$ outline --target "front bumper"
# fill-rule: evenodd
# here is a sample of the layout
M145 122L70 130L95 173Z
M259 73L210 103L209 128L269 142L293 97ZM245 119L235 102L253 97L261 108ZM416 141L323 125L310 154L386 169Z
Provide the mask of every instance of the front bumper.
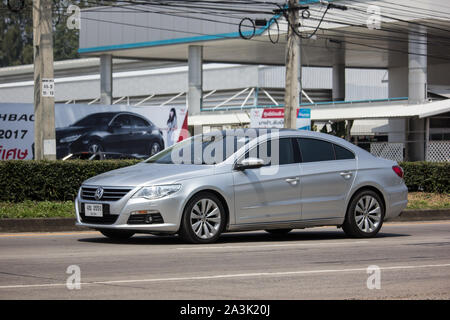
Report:
M76 216L77 220L76 225L96 229L132 230L137 232L150 233L176 233L180 228L184 199L183 195L179 192L164 198L155 200L149 200L142 198L132 198L132 195L140 188L134 188L118 201L95 201L82 199L80 191L75 201ZM81 206L86 203L101 204L105 204L109 205L109 214L118 218L112 223L93 223L84 221L81 212ZM152 223L132 224L128 223L131 213L135 211L141 211L143 210L150 210L154 212L159 212L164 222L162 223ZM86 185L83 187L96 187L98 186Z

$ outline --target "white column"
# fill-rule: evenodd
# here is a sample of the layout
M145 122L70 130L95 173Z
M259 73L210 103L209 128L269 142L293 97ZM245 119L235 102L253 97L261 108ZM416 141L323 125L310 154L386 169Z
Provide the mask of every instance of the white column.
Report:
M425 26L409 24L410 31L408 49L409 47L408 64L408 100L409 104L417 104L424 103L427 98L427 31ZM425 132L426 130L425 119L412 118L409 122L409 133L408 137L409 143L407 151L407 159L410 161L420 161L425 160L425 151L426 145Z
M100 88L101 86L100 103L103 104L108 105L112 104L112 84L113 86L112 77L112 55L106 54L105 55L101 55L100 60Z
M336 50L333 55L332 79L332 101L345 101L345 80L346 82L345 75L345 48L341 43L340 46L335 49Z
M189 46L188 59L188 109L189 115L199 114L201 111L203 91L203 72L202 68L203 64L203 46Z

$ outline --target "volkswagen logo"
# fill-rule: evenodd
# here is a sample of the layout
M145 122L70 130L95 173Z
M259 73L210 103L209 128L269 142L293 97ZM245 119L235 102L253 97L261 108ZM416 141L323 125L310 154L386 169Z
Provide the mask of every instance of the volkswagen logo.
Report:
M105 190L101 187L98 187L95 192L95 195L94 196L96 200L100 200L102 198L104 191Z

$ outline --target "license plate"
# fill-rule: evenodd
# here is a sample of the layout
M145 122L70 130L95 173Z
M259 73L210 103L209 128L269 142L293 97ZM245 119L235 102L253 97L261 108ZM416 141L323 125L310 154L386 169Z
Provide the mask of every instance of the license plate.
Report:
M85 216L94 217L103 217L103 209L102 204L85 204Z

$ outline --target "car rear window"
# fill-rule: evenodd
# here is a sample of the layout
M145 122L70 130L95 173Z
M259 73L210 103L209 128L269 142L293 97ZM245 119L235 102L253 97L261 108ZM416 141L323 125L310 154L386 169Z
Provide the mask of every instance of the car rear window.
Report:
M355 157L354 153L345 148L338 145L334 144L334 148L336 157L336 160L355 159Z

